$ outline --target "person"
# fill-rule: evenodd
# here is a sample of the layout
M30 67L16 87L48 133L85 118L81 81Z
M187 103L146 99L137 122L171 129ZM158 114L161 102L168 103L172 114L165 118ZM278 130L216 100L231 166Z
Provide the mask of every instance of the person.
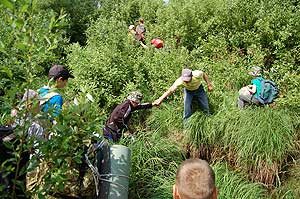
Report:
M215 175L213 170L210 166L205 160L197 159L187 159L180 165L177 171L176 176L176 181L173 187L173 198L176 199L217 199L217 189L215 183Z
M179 86L183 86L184 88L184 116L183 118L185 122L192 114L192 102L193 98L196 98L200 107L206 114L210 114L210 112L207 95L202 84L202 79L204 79L208 86L208 90L210 93L213 89L213 86L211 81L209 79L208 75L202 71L198 70L184 69L183 68L181 77L179 77L167 91L158 99L154 101L155 106L156 105L160 105L165 98L167 97L176 90Z
M52 85L44 86L37 91L38 98L39 104L39 111L47 115L49 122L53 125L57 124L56 118L61 114L63 103L63 98L59 91L61 89L66 87L69 78L75 78L66 67L62 65L53 65L50 69L48 73L49 84ZM28 134L33 140L34 154L30 154L33 155L40 154L37 156L42 156L39 151L39 144L36 140L46 141L50 139L50 135L47 135L44 130L44 122L39 120L34 121L28 130ZM34 188L34 187L41 183L44 176L49 169L47 163L42 159L38 166L33 170L27 173L26 180L26 189L31 192Z
M145 41L139 36L135 29L135 26L134 25L130 25L128 29L129 30L129 34L128 35L129 39L135 43L138 42L142 47L147 48Z
M129 95L127 99L122 103L115 107L115 108L111 113L109 119L106 121L105 126L103 129L103 134L106 139L111 140L115 142L119 141L124 131L128 130L128 124L133 112L137 110L144 109L148 109L152 108L154 104L152 103L145 103L141 104L141 103L143 96L139 91L134 91L129 94Z
M143 34L145 37L146 29L144 25L144 19L140 17L138 20L138 24L136 28L136 32L139 34Z
M240 89L239 93L238 102L238 108L242 109L243 108L247 105L252 104L259 105L259 103L258 96L261 90L260 82L263 80L261 73L261 67L257 66L253 66L255 67L252 67L249 73L253 78L251 81L251 85L249 85Z

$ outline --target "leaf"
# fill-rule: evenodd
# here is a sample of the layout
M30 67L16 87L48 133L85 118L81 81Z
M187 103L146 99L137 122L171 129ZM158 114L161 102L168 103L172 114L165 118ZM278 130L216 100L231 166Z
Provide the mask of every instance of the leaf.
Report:
M6 7L7 8L11 10L14 10L14 5L11 1L7 0L0 0L0 3Z
M25 44L21 43L17 43L16 46L21 50L25 50L26 46Z
M94 102L94 99L91 94L87 93L86 96L89 101Z
M27 12L28 8L28 6L30 5L26 4L22 6L20 10L21 13Z

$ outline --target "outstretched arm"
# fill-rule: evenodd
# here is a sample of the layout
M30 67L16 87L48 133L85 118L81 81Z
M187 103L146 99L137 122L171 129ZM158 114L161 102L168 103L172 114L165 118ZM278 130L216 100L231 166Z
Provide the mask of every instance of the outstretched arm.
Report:
M207 84L208 86L208 90L210 93L213 89L213 86L211 81L209 79L208 75L205 73L203 73L203 78Z
M163 100L173 93L173 92L177 89L173 87L175 86L171 86L161 97L153 102L153 105L158 106L162 103Z

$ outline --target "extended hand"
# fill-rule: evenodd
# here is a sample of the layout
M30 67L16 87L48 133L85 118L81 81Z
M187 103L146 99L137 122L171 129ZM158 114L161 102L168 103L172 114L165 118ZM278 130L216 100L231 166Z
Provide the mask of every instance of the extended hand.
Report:
M161 102L158 98L157 100L156 100L151 104L154 106L160 106Z

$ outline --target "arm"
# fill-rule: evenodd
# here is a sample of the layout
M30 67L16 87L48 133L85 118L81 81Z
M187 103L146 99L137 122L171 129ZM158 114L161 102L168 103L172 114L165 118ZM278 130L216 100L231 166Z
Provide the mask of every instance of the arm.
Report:
M158 106L160 105L162 101L175 91L177 87L176 88L173 84L161 97L153 102L153 105Z
M145 103L138 105L135 109L135 110L144 109L149 109L153 107L153 104L151 103Z
M147 44L146 46L142 41L140 41L140 45L145 48L148 48Z
M205 73L203 73L203 78L207 84L208 86L208 90L210 93L213 89L213 86L211 81L209 79L208 75Z

